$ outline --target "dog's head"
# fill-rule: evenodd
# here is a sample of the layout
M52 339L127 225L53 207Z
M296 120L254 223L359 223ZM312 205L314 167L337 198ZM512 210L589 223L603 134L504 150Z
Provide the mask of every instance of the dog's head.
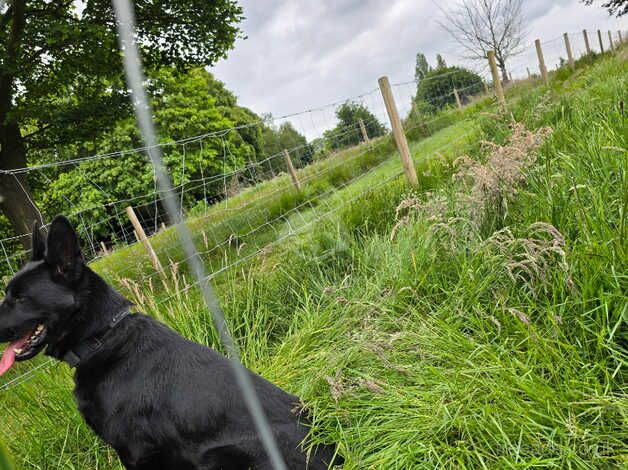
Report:
M77 286L81 281L86 269L76 233L66 218L59 216L52 221L46 242L42 237L39 224L35 223L32 234L32 258L9 282L6 289L6 295L0 306L0 342L10 342L0 361L0 375L4 374L15 362L30 359L39 353L54 338L58 338L63 326L77 310L80 301Z

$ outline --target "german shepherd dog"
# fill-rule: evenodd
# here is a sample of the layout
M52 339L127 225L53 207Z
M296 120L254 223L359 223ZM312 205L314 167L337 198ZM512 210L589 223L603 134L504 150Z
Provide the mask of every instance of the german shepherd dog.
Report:
M130 314L132 303L119 294L85 264L76 233L66 218L59 216L51 223L47 240L43 241L38 224L34 226L32 237L32 259L8 283L5 300L0 304L0 342L10 342L0 361L0 376L17 361L29 360L46 348L46 354L75 367L75 395L80 413L95 432L115 449L127 469L173 470L200 469L272 469L227 359L213 350L183 338L174 331L150 317L139 313ZM298 410L299 400L253 372L248 371L287 467L291 469L325 469L342 462L333 445L317 446L307 456L302 447L309 432L308 420Z

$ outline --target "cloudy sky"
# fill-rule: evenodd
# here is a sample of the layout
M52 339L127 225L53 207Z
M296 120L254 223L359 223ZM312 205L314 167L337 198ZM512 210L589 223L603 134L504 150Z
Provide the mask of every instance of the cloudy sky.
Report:
M456 46L436 22L442 15L435 3L445 7L456 4L455 0L240 0L247 18L241 25L248 39L238 41L226 60L219 62L212 70L238 97L240 103L259 113L271 113L276 116L288 114L342 100L373 89L381 75L388 75L392 82L404 82L413 79L415 54L420 50L431 60L440 51L449 64L461 61ZM566 32L579 32L583 29L608 31L628 28L628 20L612 18L601 7L586 7L577 0L524 0L525 23L529 31L528 40L532 45L534 39L551 40ZM555 63L564 47L560 39L547 45L548 63ZM520 65L534 59L533 45L530 54L519 59Z

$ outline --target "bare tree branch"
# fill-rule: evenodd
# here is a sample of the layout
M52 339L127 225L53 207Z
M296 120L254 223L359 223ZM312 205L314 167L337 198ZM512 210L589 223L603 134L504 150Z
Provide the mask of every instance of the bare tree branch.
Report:
M506 64L508 59L522 52L522 47L526 34L523 24L522 0L460 0L457 6L450 10L442 10L445 18L438 23L444 28L464 50L464 57L473 60L486 60L489 50L495 51L496 62L501 70L503 80L508 82L508 74Z

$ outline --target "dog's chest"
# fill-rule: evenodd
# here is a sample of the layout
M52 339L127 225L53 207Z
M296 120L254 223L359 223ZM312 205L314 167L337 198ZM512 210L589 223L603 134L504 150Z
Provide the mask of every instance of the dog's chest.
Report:
M108 409L110 406L106 405L103 399L103 393L91 387L80 387L76 386L74 393L79 411L85 420L95 432L103 437L105 424L108 420Z
M125 401L119 390L114 390L106 381L90 382L82 383L79 381L75 381L76 384L74 394L79 412L90 427L103 439L113 445L120 430L129 425L126 421L130 418Z

